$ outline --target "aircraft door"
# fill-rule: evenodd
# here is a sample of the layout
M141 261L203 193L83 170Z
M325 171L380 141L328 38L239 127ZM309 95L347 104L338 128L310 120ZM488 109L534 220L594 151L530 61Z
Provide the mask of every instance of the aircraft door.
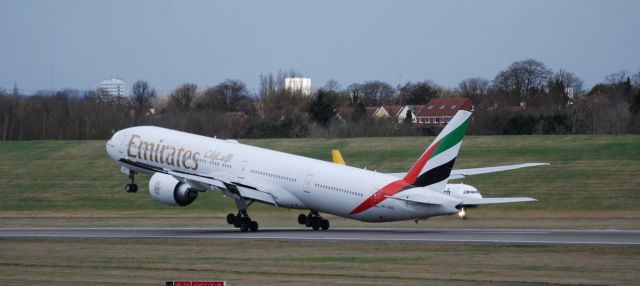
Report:
M247 175L248 161L246 160L242 160L241 163L240 168L240 172L238 178L241 180L245 180L245 179Z
M312 189L313 181L314 177L313 174L306 174L303 185L303 192L306 193L310 194Z

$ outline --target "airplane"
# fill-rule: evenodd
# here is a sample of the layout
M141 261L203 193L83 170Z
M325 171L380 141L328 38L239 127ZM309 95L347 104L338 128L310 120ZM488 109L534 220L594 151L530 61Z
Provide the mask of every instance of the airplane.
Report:
M471 175L484 174L530 167L550 165L547 163L526 163L522 164L518 164L502 166L488 167L468 169L452 169L448 180L465 178ZM452 196L462 200L475 199L483 198L483 197L479 190L473 186L462 183L447 183L445 189L444 194ZM336 149L331 150L333 164L346 165L346 162L342 156L341 152ZM458 216L462 219L467 219L467 214L466 209L477 207L477 205L466 205L458 212ZM390 173L401 178L405 173ZM512 202L516 202L509 199L509 201L503 201L503 203ZM496 200L496 203L500 203L500 200Z
M120 165L123 172L128 175L130 181L124 189L134 194L138 188L134 178L138 174L150 174L149 191L152 198L161 203L176 206L186 206L192 203L201 192L212 190L217 191L233 199L239 212L227 214L227 223L245 232L258 230L258 223L249 216L248 209L255 201L283 208L309 211L298 216L298 223L314 230L328 230L331 223L319 214L324 213L365 222L385 222L409 220L421 220L436 216L456 214L465 206L512 202L536 201L532 198L458 198L445 194L445 188L471 118L471 112L460 110L450 121L405 174L386 174L243 144L235 140L224 140L153 126L130 127L117 132L106 142L106 150L109 156Z

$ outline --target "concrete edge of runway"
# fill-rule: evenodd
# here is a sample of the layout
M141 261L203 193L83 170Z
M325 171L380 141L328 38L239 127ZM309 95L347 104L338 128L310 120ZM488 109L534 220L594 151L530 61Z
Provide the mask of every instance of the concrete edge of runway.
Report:
M255 233L249 232L244 233L234 228L121 228L114 227L100 228L46 228L0 228L0 239L34 238L43 239L163 239L220 240L269 240L292 241L337 241L360 242L402 242L425 243L462 243L508 245L518 244L529 245L587 245L640 246L640 230L592 230L544 229L452 229L388 228L335 228L328 231L314 231L304 228L264 228Z

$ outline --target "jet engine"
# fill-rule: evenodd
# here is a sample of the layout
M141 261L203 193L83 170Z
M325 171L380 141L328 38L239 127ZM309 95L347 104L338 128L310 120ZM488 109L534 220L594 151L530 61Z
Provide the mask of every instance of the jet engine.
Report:
M160 173L155 173L151 178L149 182L149 192L152 198L160 203L177 206L186 206L192 203L197 198L198 194L197 190L192 189L190 185L180 182L172 176Z

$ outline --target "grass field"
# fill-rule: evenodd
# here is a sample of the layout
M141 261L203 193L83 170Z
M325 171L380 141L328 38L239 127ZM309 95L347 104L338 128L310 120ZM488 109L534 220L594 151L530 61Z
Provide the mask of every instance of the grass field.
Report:
M640 278L640 247L588 246L469 245L465 244L315 242L267 241L134 240L124 239L1 239L0 244L0 285L24 284L35 285L164 285L164 280L226 280L235 285L499 285L636 285ZM637 190L640 180L640 136L471 136L466 139L455 168L475 167L526 162L550 162L551 166L472 177L464 181L479 188L485 196L531 196L540 200L535 203L484 207L472 210L468 220L460 220L453 216L433 218L416 225L412 222L369 224L328 216L333 226L381 227L586 228L640 229L640 196ZM28 141L30 142L0 142L0 227L119 226L165 227L178 226L225 226L224 216L235 208L232 201L215 193L205 193L186 208L169 207L156 203L148 196L145 176L138 179L141 189L137 194L126 194L123 190L126 178L106 155L103 141ZM246 140L242 142L329 161L331 148L339 148L350 165L381 171L405 171L432 141L431 137L405 138L305 139L280 139ZM262 227L294 226L298 212L256 204L249 211Z
M164 285L164 280L226 280L233 285L577 285L636 285L640 277L640 248L584 246L499 246L454 244L307 242L252 241L244 242L230 241L168 240L33 240L0 241L0 285Z
M455 168L475 167L526 162L551 162L551 166L533 168L471 177L463 181L479 188L485 196L532 196L540 201L535 203L490 206L472 210L470 219L463 223L451 218L438 218L428 221L429 225L484 226L483 220L506 226L563 227L561 221L583 227L607 227L638 228L640 197L637 187L640 183L640 136L467 136ZM1 226L15 226L23 223L37 225L37 221L29 221L30 216L46 224L58 217L70 217L64 221L69 225L82 225L86 217L119 215L134 218L138 226L150 223L145 217L177 216L214 218L212 223L234 209L233 201L215 193L205 193L191 205L184 208L170 207L156 203L147 194L146 177L139 176L141 191L136 194L127 194L122 190L127 178L106 155L103 141L28 141L24 142L1 142L0 150L0 218L20 217L20 221L2 220ZM243 143L284 151L329 161L331 148L339 148L350 165L386 172L405 171L431 141L433 137L403 137L398 138L310 139L276 139L244 140ZM277 222L281 218L293 221L297 212L256 204L250 209L254 216ZM615 219L613 226L602 218Z

